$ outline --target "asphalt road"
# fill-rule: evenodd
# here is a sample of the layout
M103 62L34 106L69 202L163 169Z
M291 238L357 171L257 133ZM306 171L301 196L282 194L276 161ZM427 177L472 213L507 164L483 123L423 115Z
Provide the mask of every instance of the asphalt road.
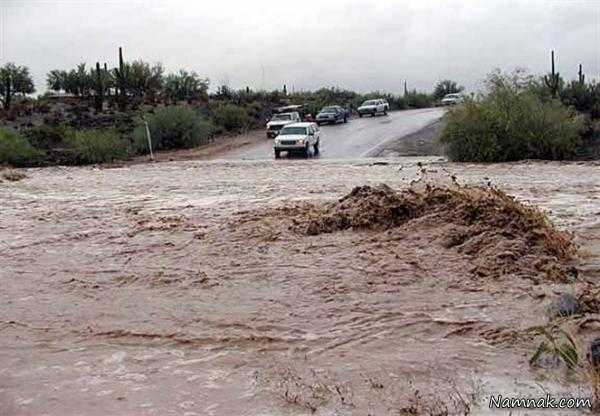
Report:
M445 110L441 108L432 108L391 112L386 116L382 115L374 117L369 116L349 120L347 124L325 125L321 126L321 151L320 158L348 158L367 157L371 154L376 153L377 149L385 143L393 140L397 140L416 132L442 116ZM232 150L219 157L223 159L273 159L273 141L265 137L264 141Z

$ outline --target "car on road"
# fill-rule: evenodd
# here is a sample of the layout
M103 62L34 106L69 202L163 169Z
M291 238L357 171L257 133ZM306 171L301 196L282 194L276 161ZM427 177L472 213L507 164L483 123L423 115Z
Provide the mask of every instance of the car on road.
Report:
M357 110L359 117L369 114L373 116L379 113L384 113L382 114L387 115L387 111L389 110L389 104L386 100L382 99L375 99L373 100L368 100L362 103L362 104Z
M286 125L280 131L274 141L274 154L276 159L280 157L281 152L294 153L298 153L307 158L310 154L311 146L315 155L319 154L320 138L320 129L316 123L308 122L300 122Z
M452 93L450 94L446 94L441 101L442 105L454 105L462 103L464 99L463 95L459 93Z
M276 137L281 129L285 126L289 124L300 122L301 120L300 116L298 112L290 112L288 113L284 113L274 114L270 120L267 124L266 129L266 134L268 138L272 138Z
M334 106L326 106L317 114L316 119L317 124L322 125L320 124L330 123L335 124L340 121L346 123L348 118L348 114L346 110L340 106Z

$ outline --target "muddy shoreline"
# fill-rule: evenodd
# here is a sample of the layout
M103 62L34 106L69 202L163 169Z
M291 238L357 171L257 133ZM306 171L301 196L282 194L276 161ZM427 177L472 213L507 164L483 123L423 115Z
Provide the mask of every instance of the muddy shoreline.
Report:
M573 284L525 279L474 280L468 271L473 261L462 252L445 248L434 237L440 224L412 223L394 230L344 230L318 235L300 235L281 225L286 213L270 218L256 214L297 204L334 202L357 186L386 184L395 189L407 189L424 165L431 179L442 183L453 175L463 184L484 185L490 182L519 200L542 208L560 230L571 232L578 247L578 279L596 284L600 268L600 163L525 162L487 165L440 162L433 158L393 158L376 167L368 160L345 161L177 162L135 165L112 169L82 168L27 169L25 180L0 183L0 253L6 266L0 270L2 323L0 402L2 414L107 414L269 414L396 414L401 411L461 410L456 390L473 406L484 404L489 393L544 395L541 387L557 394L586 395L585 386L530 367L528 361L537 344L531 329L547 323L547 304ZM583 340L599 328L593 323L578 331Z

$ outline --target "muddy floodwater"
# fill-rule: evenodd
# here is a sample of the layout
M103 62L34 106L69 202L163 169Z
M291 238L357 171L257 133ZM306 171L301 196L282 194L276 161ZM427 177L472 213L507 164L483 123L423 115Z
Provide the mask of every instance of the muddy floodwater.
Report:
M450 164L435 158L397 158L376 165L369 159L342 161L313 160L176 162L115 168L53 168L28 170L22 182L0 182L0 415L355 415L452 414L486 414L489 394L546 396L546 392L589 397L586 385L528 365L538 342L530 329L548 322L547 304L570 284L545 278L509 275L481 278L473 274L475 258L437 240L440 224L408 223L394 230L340 230L312 235L295 232L286 219L298 204L334 202L357 186L385 184L394 189L406 189L424 165L432 180L447 181L452 174L463 184L485 185L489 182L523 202L534 204L544 210L559 230L571 232L578 249L574 262L578 281L596 282L600 277L600 163L553 163L531 162L491 165ZM576 330L583 341L600 330L594 322Z

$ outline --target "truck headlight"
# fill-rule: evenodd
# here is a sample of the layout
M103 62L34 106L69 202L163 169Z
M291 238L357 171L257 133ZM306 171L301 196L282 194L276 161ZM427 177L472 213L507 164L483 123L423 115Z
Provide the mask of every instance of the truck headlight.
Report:
M305 139L300 139L296 141L298 142L297 143L301 145L303 145L305 141Z

